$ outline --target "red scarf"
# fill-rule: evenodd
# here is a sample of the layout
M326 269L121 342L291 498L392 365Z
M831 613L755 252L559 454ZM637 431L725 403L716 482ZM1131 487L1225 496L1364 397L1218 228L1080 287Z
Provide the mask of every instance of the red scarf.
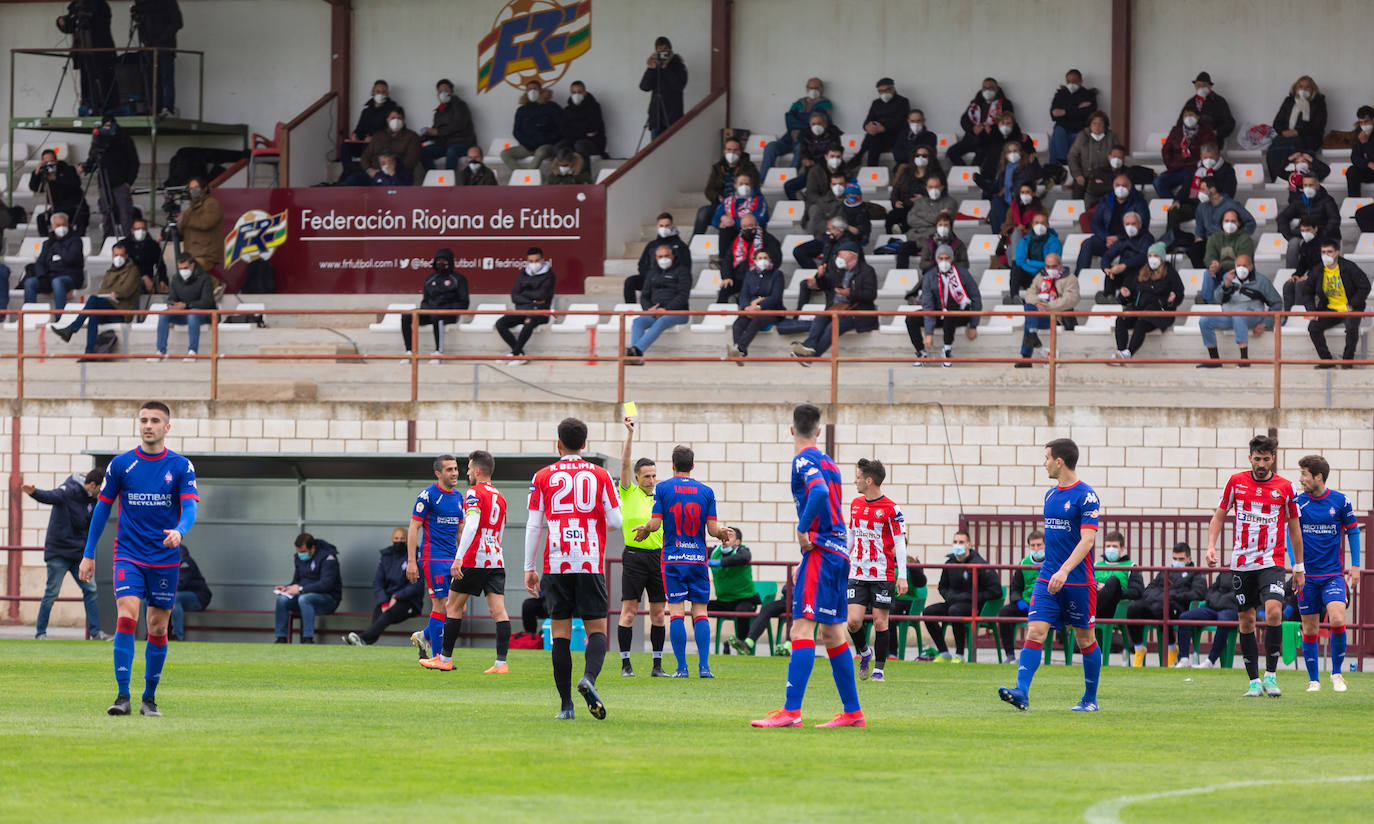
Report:
M1214 169L1208 169L1199 162L1191 181L1189 199L1198 200L1198 194L1201 184L1204 179L1213 175Z
M726 199L725 204L725 214L738 222L738 214L751 213L757 214L760 203L760 195L754 195L749 198L745 199L743 204L739 205L740 198L732 196Z
M951 266L950 272L946 273L937 272L939 279L940 298L942 308L949 307L951 299L956 303L959 309L965 309L971 304L963 285L956 266Z
M980 118L980 106L979 99L975 99L970 105L967 113L971 123L991 126L995 124L1002 110L1002 98L995 98L988 105L986 114Z
M1054 276L1050 276L1046 270L1041 276L1038 291L1038 301L1047 303L1051 300L1058 296L1056 282L1063 273L1062 267L1060 273Z
M744 242L741 234L737 234L732 245L732 257L734 266L738 268L747 258L751 258L762 246L763 231L756 228L752 244Z
M1303 178L1306 173L1294 170L1287 178L1287 191L1291 194L1297 192L1302 188Z

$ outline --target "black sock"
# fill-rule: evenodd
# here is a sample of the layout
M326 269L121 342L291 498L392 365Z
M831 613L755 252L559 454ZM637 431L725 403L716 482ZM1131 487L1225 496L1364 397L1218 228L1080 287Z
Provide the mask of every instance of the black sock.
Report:
M584 676L594 683L599 675L603 665L608 646L608 639L605 633L594 633L588 635L586 644Z
M504 621L496 622L496 660L505 661L509 650L511 632L511 623L508 619Z
M656 625L651 625L650 632L650 638L654 659L661 659L666 638L666 626Z
M555 683L563 709L572 709L571 694L571 675L572 667L570 647L570 639L554 637L552 641L552 663Z
M889 646L889 641L891 630L887 630L875 631L874 641L875 663L876 668L882 669L888 656Z
M627 660L629 659L633 636L633 627L618 626L618 641L621 658Z
M861 653L867 650L867 645L864 639L864 635L862 627L856 631L850 631L849 634L855 653Z
M1277 671L1282 648L1282 626L1266 625L1265 632L1266 672L1273 673Z
M1240 632L1239 641L1246 670L1251 681L1259 678L1258 659L1258 645L1254 630L1248 633Z
M444 621L443 630L442 655L451 658L455 644L460 635L462 619L449 617Z

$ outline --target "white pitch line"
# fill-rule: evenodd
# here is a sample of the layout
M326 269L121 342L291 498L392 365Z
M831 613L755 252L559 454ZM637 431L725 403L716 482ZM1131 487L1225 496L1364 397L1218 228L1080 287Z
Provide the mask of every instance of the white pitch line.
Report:
M1374 775L1353 776L1323 777L1296 779L1252 780L1215 784L1198 787L1139 795L1123 796L1094 804L1084 813L1084 820L1090 824L1121 824L1119 814L1123 808L1135 803L1159 799L1203 794L1216 791L1282 784L1303 783L1307 784L1320 783L1352 783L1374 781Z

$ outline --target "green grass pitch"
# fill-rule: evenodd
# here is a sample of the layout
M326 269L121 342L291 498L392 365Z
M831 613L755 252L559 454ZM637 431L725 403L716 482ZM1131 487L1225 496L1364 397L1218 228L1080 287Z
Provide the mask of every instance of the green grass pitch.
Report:
M110 718L104 712L114 692L108 644L0 642L0 822L163 821L494 822L806 821L1073 822L1368 821L1374 819L1374 682L1356 673L1346 694L1304 694L1305 673L1281 671L1282 699L1242 699L1244 671L1103 670L1099 715L1069 713L1081 690L1081 669L1057 664L1039 669L1028 714L999 702L994 689L1014 678L1014 666L890 663L887 683L859 683L868 729L811 729L839 710L827 663L818 659L807 694L806 729L754 730L746 721L781 705L785 660L714 656L715 681L649 679L647 655L635 655L638 678L623 679L614 651L599 682L609 718L598 723L580 706L575 722L559 723L547 652L514 652L509 676L483 676L490 649L459 650L454 673L424 671L408 648L189 643L172 646L158 699L166 718ZM142 685L143 645L135 655L134 705ZM1113 799L1192 789L1193 793L1112 803Z

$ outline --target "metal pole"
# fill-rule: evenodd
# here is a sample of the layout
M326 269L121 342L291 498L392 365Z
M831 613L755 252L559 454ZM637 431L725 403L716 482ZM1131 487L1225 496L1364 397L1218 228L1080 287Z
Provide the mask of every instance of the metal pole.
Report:
M1275 336L1273 358L1273 409L1277 412L1281 407L1281 368L1282 346L1282 319L1277 312L1275 318Z
M972 574L971 579L972 595L971 618L968 641L969 647L969 654L968 663L976 663L977 619L979 611L978 595L979 595L978 583L979 565L973 565L971 570ZM1048 639L1052 645L1052 633Z
M22 402L25 396L25 346L24 311L21 306L17 316L16 378L17 385L16 390L18 400Z
M839 315L832 311L830 315L830 367L830 418L833 422L837 416L838 402L838 372L839 368L838 347L839 332L838 327Z
M8 530L8 542L12 547L17 547L21 544L22 522L22 482L19 469L20 461L20 442L21 418L17 415L11 415L11 444L8 507L9 505ZM7 595L13 597L20 596L22 551L18 549L13 548L8 551L7 568ZM9 601L8 622L17 623L20 618L20 603L16 600Z
M219 342L219 323L220 319L219 310L215 309L211 315L211 344L212 342L210 373L210 399L213 401L218 399L218 388Z
M624 357L626 338L626 331L625 327L626 315L622 312L619 316L618 342L616 354L617 368L617 403L623 404L626 398L625 371L625 364Z
M1164 656L1165 666L1167 666L1167 652L1169 633L1169 623L1171 608L1171 604L1169 591L1170 587L1170 577L1168 571L1160 572L1163 576L1162 596L1163 600L1162 619L1159 642L1161 646L1160 653Z
M410 368L410 402L415 403L418 399L418 360L417 356L419 327L419 315L418 310L412 310L411 315Z
M1056 404L1057 376L1057 317L1052 311L1050 315L1048 365L1049 370L1048 383L1048 406L1052 411Z

